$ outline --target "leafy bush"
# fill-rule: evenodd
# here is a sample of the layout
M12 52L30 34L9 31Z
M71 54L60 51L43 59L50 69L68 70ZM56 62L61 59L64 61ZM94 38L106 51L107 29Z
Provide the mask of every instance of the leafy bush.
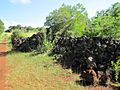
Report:
M115 78L118 83L119 74L120 66L120 59L116 62L111 61L113 62L111 62L112 66L112 67L115 71Z
M44 48L47 53L50 52L53 46L53 44L52 43L47 41L46 39L44 42Z
M15 30L12 34L11 37L12 41L15 37L18 38L23 37L22 33L23 32L19 30Z
M98 14L94 17L92 19L90 23L90 30L87 31L89 32L86 32L87 35L92 36L107 37L116 37L120 36L120 3L116 3L112 5L113 6L107 9L108 10L103 10L99 12L96 13Z
M50 42L46 40L44 40L42 45L39 45L37 48L36 52L41 53L50 53L50 52L53 48L53 43Z

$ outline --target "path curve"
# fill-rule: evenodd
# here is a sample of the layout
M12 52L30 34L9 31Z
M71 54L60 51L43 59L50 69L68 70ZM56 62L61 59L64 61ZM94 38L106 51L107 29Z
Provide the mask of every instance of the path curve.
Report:
M6 59L6 55L7 51L6 49L7 45L7 41L5 38L2 42L1 44L0 42L0 90L7 90L7 88L5 87L7 87L5 78L7 73Z

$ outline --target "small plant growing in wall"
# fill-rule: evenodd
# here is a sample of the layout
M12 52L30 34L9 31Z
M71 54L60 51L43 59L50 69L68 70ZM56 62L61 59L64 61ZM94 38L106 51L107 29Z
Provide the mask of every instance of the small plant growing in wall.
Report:
M119 76L118 78L119 75L120 65L120 59L116 62L111 61L113 62L111 62L113 70L115 70L115 77L117 83L118 81Z

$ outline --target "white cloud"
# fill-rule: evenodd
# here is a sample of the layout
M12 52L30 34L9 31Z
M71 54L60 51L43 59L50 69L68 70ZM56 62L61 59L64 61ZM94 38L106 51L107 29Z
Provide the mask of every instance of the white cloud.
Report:
M42 25L43 24L39 24L27 23L22 23L14 21L1 20L4 22L5 29L8 29L10 25L11 26L15 26L19 24L19 25L24 26L28 26L37 27L41 27Z
M10 2L14 4L19 3L26 4L31 3L31 0L10 0Z

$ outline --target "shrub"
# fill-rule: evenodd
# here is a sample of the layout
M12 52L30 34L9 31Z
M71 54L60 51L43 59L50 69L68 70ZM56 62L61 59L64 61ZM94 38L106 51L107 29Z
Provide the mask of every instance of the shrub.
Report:
M22 31L16 29L12 34L11 37L12 41L15 37L18 38L23 37L22 32Z
M120 59L116 62L111 61L113 62L111 62L113 70L115 70L115 78L118 83L119 74L120 64Z

